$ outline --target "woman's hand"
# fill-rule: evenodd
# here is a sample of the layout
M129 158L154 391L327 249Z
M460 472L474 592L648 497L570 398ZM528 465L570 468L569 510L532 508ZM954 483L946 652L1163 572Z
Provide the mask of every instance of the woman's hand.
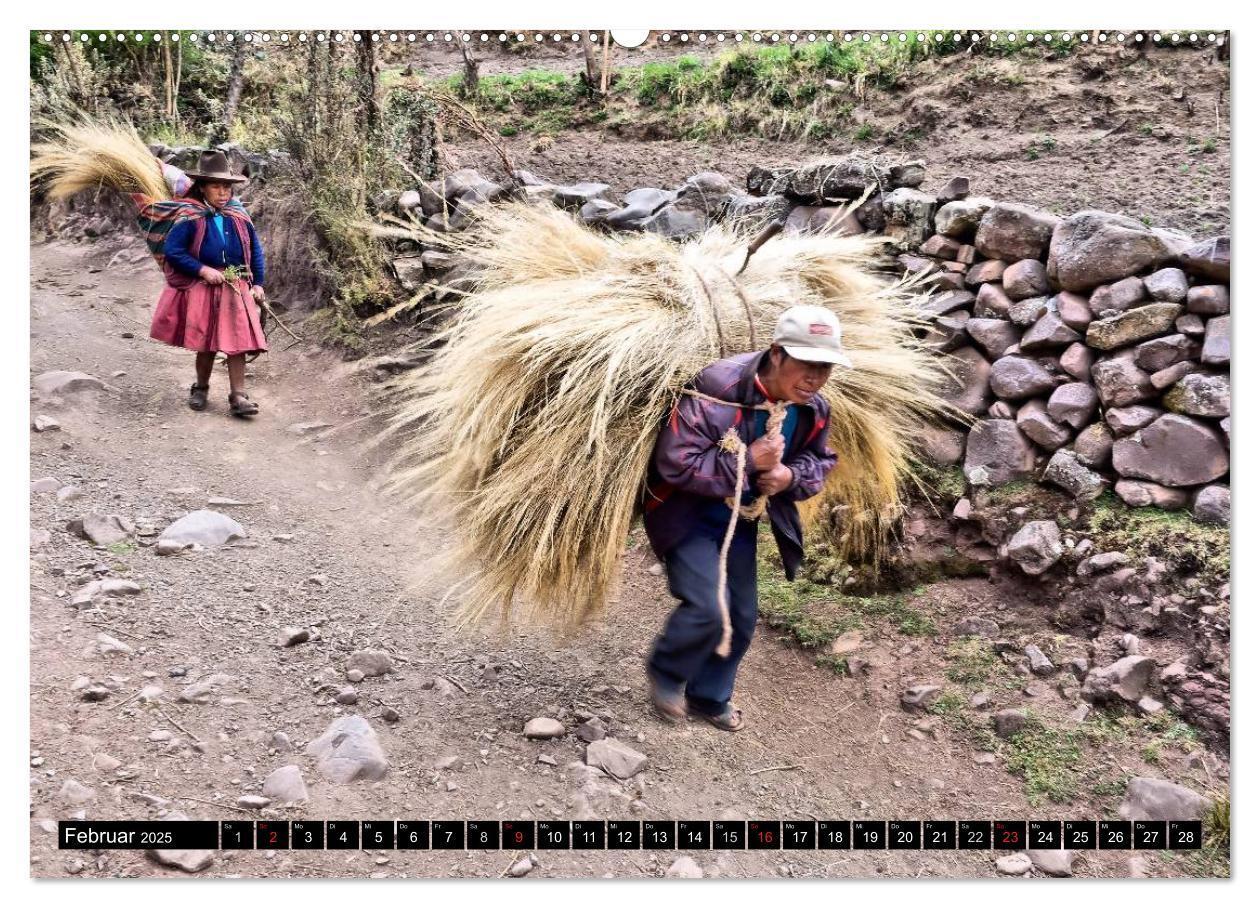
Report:
M791 484L794 478L792 470L780 462L769 471L758 475L757 480L758 492L763 495L774 495L788 488Z
M203 281L213 286L221 285L226 281L221 271L211 268L207 266L203 266L200 270L199 275Z
M252 295L256 303L261 304L265 301L266 295L263 287L256 285L251 288Z
M747 450L753 465L754 470L760 472L767 472L779 463L784 452L784 440L782 435L764 435L752 443Z

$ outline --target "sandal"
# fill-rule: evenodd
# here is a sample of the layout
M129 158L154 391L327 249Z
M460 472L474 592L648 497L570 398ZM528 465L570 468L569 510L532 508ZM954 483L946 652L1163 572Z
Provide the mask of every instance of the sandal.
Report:
M208 397L209 385L200 385L195 383L191 386L188 400L188 404L191 409L195 411L204 411L208 404Z
M728 732L736 732L742 729L745 725L742 715L742 710L729 706L721 714L710 714L691 708L689 711L691 715L702 719L715 727Z
M681 694L670 691L663 686L649 672L648 676L651 702L654 710L658 717L672 724L682 723L686 716L685 700Z
M259 412L259 408L257 404L253 402L245 392L231 392L228 397L231 410L231 415L239 417L247 417L255 415Z

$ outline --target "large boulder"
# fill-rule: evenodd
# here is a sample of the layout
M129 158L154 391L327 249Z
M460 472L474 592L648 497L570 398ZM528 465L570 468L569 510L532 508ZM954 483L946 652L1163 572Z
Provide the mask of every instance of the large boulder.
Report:
M1047 411L1052 418L1059 422L1065 423L1075 429L1080 429L1090 422L1097 410L1099 399L1097 393L1090 384L1083 382L1073 382L1057 387L1052 394L1047 405Z
M1129 277L1116 282L1099 286L1090 294L1087 305L1094 316L1108 315L1127 310L1146 300L1146 289L1143 281L1136 277Z
M1226 282L1230 281L1231 255L1231 240L1229 236L1221 236L1198 243L1182 251L1178 257L1178 264L1193 274L1214 281Z
M1027 206L1013 203L999 203L992 206L982 217L978 226L974 244L978 252L989 258L1014 262L1024 259L1044 259L1053 234L1060 223L1060 218L1047 212Z
M1219 485L1208 485L1195 494L1193 505L1193 514L1196 519L1205 523L1225 525L1230 524L1231 504L1231 492L1229 486Z
M1020 345L1022 351L1033 352L1043 352L1060 350L1082 339L1082 335L1067 324L1056 311L1047 311L1037 319L1021 338Z
M642 226L643 230L671 238L681 238L695 235L705 231L706 221L704 215L696 211L684 210L668 204L646 220Z
M1181 487L1207 484L1223 476L1229 471L1229 456L1219 434L1204 424L1188 417L1169 413L1133 435L1117 440L1112 449L1112 465L1121 476L1149 480L1166 486Z
M841 236L857 235L863 232L863 227L852 212L847 213L843 206L811 206L801 205L793 209L785 224L785 231L791 233L826 234Z
M1038 259L1024 259L1008 266L1003 273L1002 282L1004 292L1011 300L1016 301L1038 296L1044 296L1051 293L1045 266Z
M1062 447L1051 457L1043 473L1042 480L1062 488L1078 500L1091 500L1101 495L1105 488L1105 483L1102 477L1088 466L1076 452Z
M1192 820L1201 819L1211 803L1208 799L1188 788L1163 779L1151 778L1133 778L1129 780L1125 798L1119 808L1119 816L1127 820Z
M1171 411L1188 415L1212 418L1222 418L1230 416L1230 377L1224 374L1190 373L1174 384L1162 397L1164 406Z
M1129 507L1154 507L1166 510L1175 510L1185 507L1189 494L1183 489L1173 489L1155 483L1131 479L1119 479L1115 485L1115 492Z
M1112 317L1092 321L1086 332L1086 343L1093 348L1107 351L1134 344L1169 332L1182 311L1180 305L1169 303L1154 303L1126 311Z
M1152 373L1160 371L1180 362L1194 358L1199 353L1199 345L1185 334L1178 333L1155 338L1144 342L1136 346L1134 361L1141 368Z
M971 318L965 324L965 330L982 349L990 359L999 359L1007 349L1019 342L1020 334L1017 328L1009 320L998 318Z
M977 228L984 215L994 204L992 200L981 197L971 197L964 199L945 203L937 211L934 222L937 233L954 238L963 238L972 234Z
M1186 299L1186 307L1189 312L1203 316L1223 315L1230 311L1230 297L1229 288L1224 285L1200 285L1189 289Z
M1182 269L1174 267L1167 267L1156 271L1144 278L1143 282L1146 291L1153 300L1164 302L1181 303L1185 301L1188 291L1188 281L1185 273Z
M1072 437L1071 431L1051 417L1044 402L1038 399L1026 401L1016 415L1016 423L1022 433L1043 449L1054 450L1066 444Z
M1058 526L1054 521L1048 520L1030 521L1020 528L1011 538L1007 545L1008 556L1027 574L1035 576L1042 574L1060 560L1064 551Z
M943 399L965 412L975 415L983 414L988 405L988 394L991 376L991 365L980 352L966 345L944 358L950 374L943 381L943 385L938 392Z
M82 372L57 370L41 373L34 378L32 383L35 391L44 396L64 395L84 391L97 391L105 389L105 383L94 376Z
M1103 468L1109 465L1114 439L1108 427L1101 423L1094 423L1081 431L1073 442L1072 450L1084 464L1094 468Z
M1168 262L1175 254L1167 239L1133 218L1094 210L1086 210L1070 216L1056 226L1050 243L1048 266L1049 277L1063 289L1075 292L1087 290L1097 285L1131 276Z
M215 548L234 540L243 538L247 535L245 529L234 519L223 513L208 509L201 509L186 514L168 526L158 538L158 542L173 546L187 546L198 545L208 548Z
M925 458L938 466L950 466L956 464L962 459L966 445L966 435L959 430L937 425L927 425L920 432L919 446Z
M997 485L1030 475L1035 465L1035 450L1028 440L1019 430L1013 419L987 419L978 421L973 425L968 435L966 453L964 461L964 472L970 482L976 483L975 473L980 470L988 484Z
M990 386L996 395L1005 400L1017 401L1046 394L1055 388L1056 380L1040 363L1033 359L1021 356L1004 356L993 363L989 378Z
M1109 407L1122 407L1155 397L1157 392L1148 374L1138 367L1131 356L1117 355L1107 359L1096 361L1090 371L1093 381L1103 405Z
M1107 424L1117 436L1129 435L1145 427L1161 416L1163 412L1157 408L1138 404L1125 407L1119 407L1108 409L1104 417Z
M1207 320L1200 361L1205 365L1222 366L1229 366L1231 359L1231 347L1230 336L1231 318L1228 314Z
M903 187L886 194L883 201L883 209L886 221L884 231L897 247L906 250L918 248L934 231L935 197L931 194Z
M1149 656L1131 655L1120 659L1105 667L1091 669L1083 681L1081 694L1082 698L1092 703L1105 703L1119 700L1135 704L1144 696L1155 669L1155 660Z
M659 188L645 187L628 191L623 198L624 207L614 214L607 215L605 220L608 225L617 228L628 228L639 227L655 212L676 199L677 193Z

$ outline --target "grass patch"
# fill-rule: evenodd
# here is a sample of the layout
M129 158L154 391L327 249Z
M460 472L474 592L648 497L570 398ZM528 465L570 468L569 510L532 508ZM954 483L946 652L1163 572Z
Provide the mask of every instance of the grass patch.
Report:
M1036 808L1048 800L1057 803L1068 803L1080 793L1081 766L1083 758L1080 731L1049 728L1034 718L1030 718L1028 725L1020 732L1010 737L1001 747L1000 754L1008 769L1023 778L1029 803Z
M136 551L138 547L135 542L128 540L121 540L106 546L106 550L116 555L120 556L130 554Z
M930 496L953 504L966 493L966 480L961 468L956 466L941 467L921 461L914 463L912 479L920 488Z
M867 629L880 623L906 636L932 636L938 632L931 617L910 606L906 594L847 595L839 592L835 586L801 577L791 582L784 577L776 555L767 553L773 548L767 533L759 560L759 606L761 615L769 626L782 631L795 643L807 649L821 650L845 632ZM828 667L843 670L842 661L833 658ZM820 655L820 663L828 658Z
M1002 660L994 653L990 642L980 637L963 637L951 641L946 648L946 657L949 663L945 673L949 680L972 689L977 689L988 683L996 670L1002 667Z
M1195 576L1205 585L1211 587L1228 581L1230 574L1230 543L1228 527L1201 524L1184 511L1165 511L1155 508L1130 508L1108 491L1096 501L1088 519L1088 532L1099 552L1124 551L1138 564L1147 557L1157 557L1176 573Z

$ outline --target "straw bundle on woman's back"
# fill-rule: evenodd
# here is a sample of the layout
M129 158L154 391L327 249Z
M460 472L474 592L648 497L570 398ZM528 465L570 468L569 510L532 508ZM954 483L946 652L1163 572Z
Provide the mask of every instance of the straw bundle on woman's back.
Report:
M749 238L716 228L681 246L656 235L610 236L594 233L555 209L520 205L489 209L479 230L442 238L482 264L477 291L465 297L427 364L400 379L401 407L391 429L402 441L393 486L446 521L455 538L447 566L456 576L473 576L461 589L465 617L478 618L491 609L519 608L526 619L573 626L600 610L613 592L658 429L684 386L704 366L721 356L767 346L774 321L785 307L799 302L826 305L838 314L855 369L837 373L825 392L833 407L832 444L841 458L825 495L847 506L852 522L846 541L857 555L871 551L898 503L898 489L922 415L936 408L929 388L940 375L911 335L912 297L903 287L887 287L867 270L877 243L865 238L789 236L773 239L757 252L737 279Z

